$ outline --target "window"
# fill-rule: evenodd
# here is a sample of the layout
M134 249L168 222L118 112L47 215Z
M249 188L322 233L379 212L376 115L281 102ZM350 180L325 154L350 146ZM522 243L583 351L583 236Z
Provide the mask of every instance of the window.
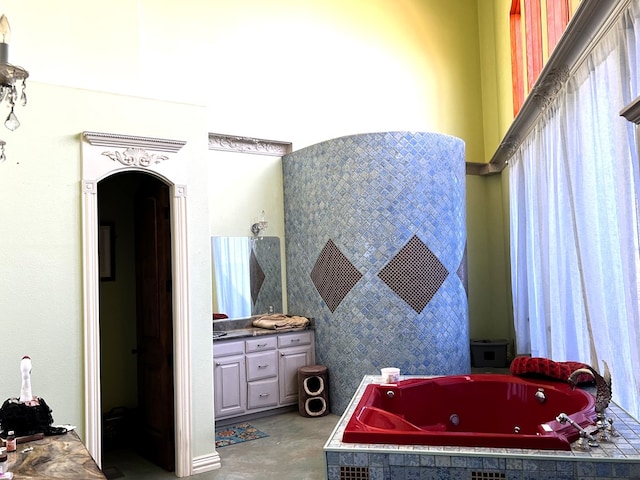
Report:
M570 13L576 10L571 0L512 0L510 12L512 71L514 117L517 115L527 95L533 88L546 61L560 39L569 21Z

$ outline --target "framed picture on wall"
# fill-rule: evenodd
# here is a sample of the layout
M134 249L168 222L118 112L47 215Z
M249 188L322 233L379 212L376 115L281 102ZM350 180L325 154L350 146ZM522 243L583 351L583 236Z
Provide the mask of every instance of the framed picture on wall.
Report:
M101 222L99 228L98 244L99 266L99 275L101 281L115 281L115 228L113 222Z

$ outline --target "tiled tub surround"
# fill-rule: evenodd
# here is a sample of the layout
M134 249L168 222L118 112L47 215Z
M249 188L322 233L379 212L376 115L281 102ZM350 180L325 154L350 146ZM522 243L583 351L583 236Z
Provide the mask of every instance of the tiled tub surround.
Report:
M362 376L385 367L399 367L404 374L439 375L469 373L470 363L466 285L465 164L463 142L455 137L431 133L385 132L341 137L299 150L283 157L288 309L315 319L317 363L328 366L330 382L331 412L340 414L346 407Z
M342 436L347 424L367 386L380 380L380 376L368 375L363 378L352 400L324 446L328 480L500 480L526 480L533 479L556 480L568 480L572 479L589 480L640 479L640 423L612 402L607 411L608 415L614 419L614 424L620 436L609 443L602 443L588 451L533 450L498 448L425 446L342 443Z

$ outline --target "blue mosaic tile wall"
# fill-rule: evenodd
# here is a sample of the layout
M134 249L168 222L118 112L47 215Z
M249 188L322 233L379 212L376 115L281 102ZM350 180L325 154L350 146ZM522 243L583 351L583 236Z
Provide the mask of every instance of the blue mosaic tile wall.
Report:
M316 327L316 362L328 366L330 382L330 404L333 413L342 414L364 374L376 374L382 367L399 366L402 374L437 375L470 373L466 270L465 177L464 144L460 139L435 133L385 132L349 136L330 140L286 155L283 159L288 312L314 318Z

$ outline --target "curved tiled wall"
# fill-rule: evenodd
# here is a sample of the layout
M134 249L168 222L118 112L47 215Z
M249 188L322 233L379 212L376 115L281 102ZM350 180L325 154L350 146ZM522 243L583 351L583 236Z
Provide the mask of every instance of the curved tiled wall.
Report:
M381 367L398 366L403 374L442 375L468 373L470 368L466 276L465 175L464 143L460 139L435 133L386 132L340 137L283 156L288 312L314 318L316 326L316 361L329 369L331 410L339 415L343 412L364 375L377 373Z

